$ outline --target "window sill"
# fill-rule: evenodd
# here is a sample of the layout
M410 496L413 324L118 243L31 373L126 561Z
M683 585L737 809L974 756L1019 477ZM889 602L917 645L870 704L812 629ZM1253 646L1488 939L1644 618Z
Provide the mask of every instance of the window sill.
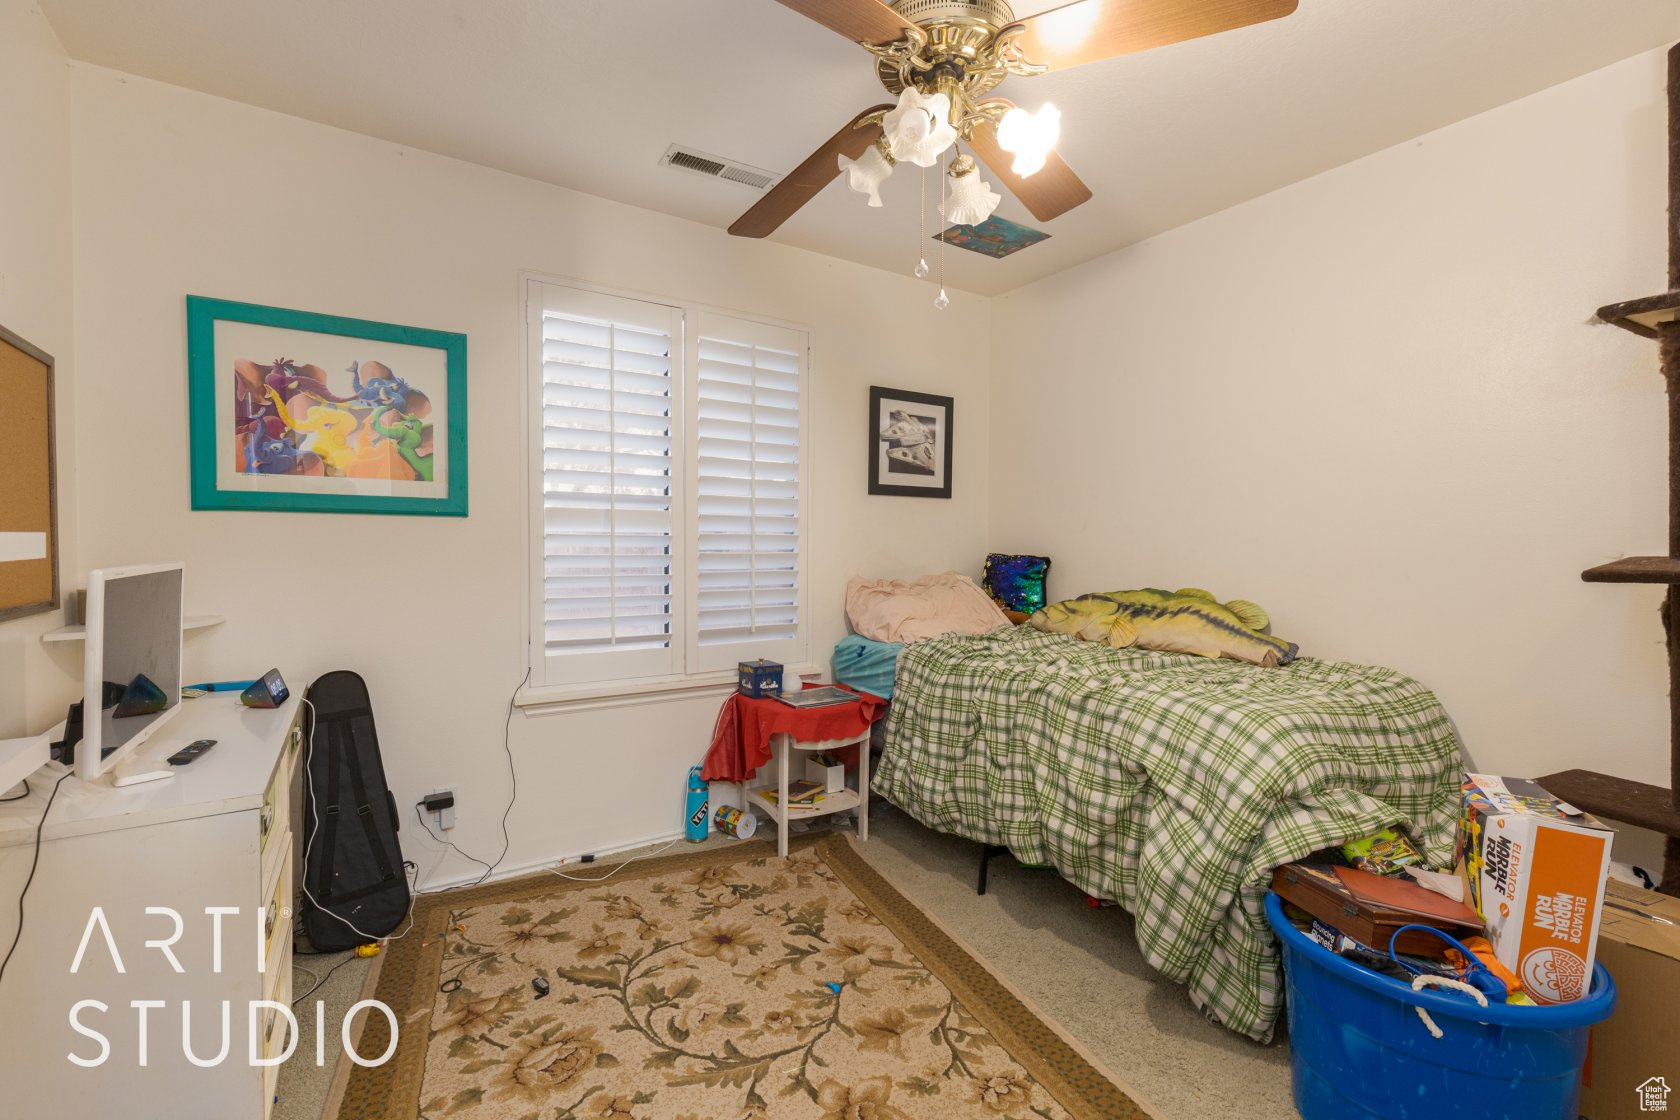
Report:
M628 681L620 680L577 685L524 687L515 694L514 705L532 715L607 709L712 697L720 699L735 690L737 676L733 670L695 676ZM789 666L788 671L802 677L820 676L824 669L813 664Z

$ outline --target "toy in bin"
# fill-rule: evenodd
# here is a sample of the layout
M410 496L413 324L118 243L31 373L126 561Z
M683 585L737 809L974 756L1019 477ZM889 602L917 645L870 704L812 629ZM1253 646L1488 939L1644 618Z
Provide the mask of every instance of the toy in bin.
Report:
M781 691L784 669L781 663L760 659L753 661L738 662L738 691L743 695L756 698L777 696Z
M1422 864L1423 856L1404 833L1394 828L1385 828L1373 835L1342 845L1341 852L1351 866L1380 875L1392 875L1400 873L1403 868Z
M1516 975L1536 1002L1557 1004L1585 997L1592 972L1613 834L1573 807L1553 798L1532 781L1469 773L1464 783L1458 851L1473 905L1486 924L1487 934L1499 962Z

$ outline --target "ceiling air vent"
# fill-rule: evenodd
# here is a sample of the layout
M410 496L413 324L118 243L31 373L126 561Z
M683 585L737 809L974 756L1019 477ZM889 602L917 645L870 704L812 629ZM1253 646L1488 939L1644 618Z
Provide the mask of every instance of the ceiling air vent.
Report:
M764 191L776 182L777 176L770 172L734 161L672 144L661 158L660 163L708 177L722 179L748 187L756 191Z

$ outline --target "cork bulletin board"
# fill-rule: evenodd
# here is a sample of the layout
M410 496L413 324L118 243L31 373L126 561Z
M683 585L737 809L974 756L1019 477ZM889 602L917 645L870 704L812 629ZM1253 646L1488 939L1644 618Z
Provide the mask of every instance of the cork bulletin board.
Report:
M0 326L0 620L56 609L59 602L53 429L53 358Z

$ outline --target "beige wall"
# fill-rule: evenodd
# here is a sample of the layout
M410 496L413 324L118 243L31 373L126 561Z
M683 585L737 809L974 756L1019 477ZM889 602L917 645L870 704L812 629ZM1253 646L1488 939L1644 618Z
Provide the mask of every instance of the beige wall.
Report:
M1657 589L1583 585L1579 572L1621 554L1664 552L1665 413L1654 344L1589 320L1597 306L1661 290L1664 276L1664 57L1653 51L1366 158L997 299L994 306L993 447L992 534L997 544L1053 556L1053 595L1138 586L1199 586L1266 605L1279 631L1314 656L1396 665L1438 691L1480 765L1519 776L1586 764L1640 780L1666 782L1666 681Z
M502 734L508 698L524 676L526 516L520 269L550 273L804 323L813 332L814 502L811 581L818 658L844 634L842 585L853 572L900 576L953 567L976 574L985 552L988 302L961 293L942 315L927 284L763 242L104 69L79 64L75 69L75 297L80 328L83 472L100 480L83 495L84 566L178 557L188 564L188 610L225 613L227 624L187 638L187 677L244 678L276 664L299 685L328 669L353 668L369 680L387 767L406 826L416 799L438 785L459 789L457 845L493 859L508 788ZM189 511L183 297L190 293L464 332L469 336L471 516L465 519ZM685 770L707 747L719 697L511 719L520 791L507 867L669 835L680 822ZM871 382L952 395L968 439L958 443L953 501L867 497L862 426ZM470 873L473 866L440 851L411 828L403 845L436 882Z
M35 4L26 0L0 0L0 324L55 357L55 371L60 564L65 582L76 569L75 493L76 443L72 343L69 62L53 31ZM63 612L56 611L0 623L0 738L39 732L63 717L65 705L79 688L80 665L50 654L38 636L64 624Z

